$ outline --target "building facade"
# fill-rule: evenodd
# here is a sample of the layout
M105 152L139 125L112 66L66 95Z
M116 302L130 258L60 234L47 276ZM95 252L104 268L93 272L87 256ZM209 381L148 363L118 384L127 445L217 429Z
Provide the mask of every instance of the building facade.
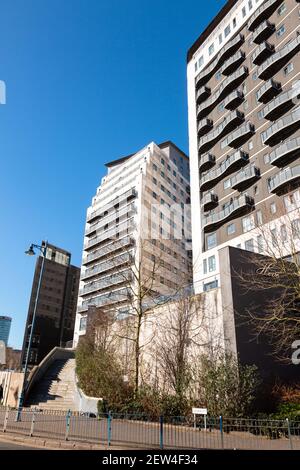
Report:
M7 316L0 316L0 341L4 341L4 342L7 347L9 335L10 331L12 318Z
M127 314L134 286L140 273L135 269L140 265L143 279L155 278L151 288L151 297L174 294L183 284L191 285L191 271L189 195L189 158L170 141L157 145L153 142L136 153L107 164L107 175L103 177L87 213L79 295L74 340L74 346L78 343L79 337L86 333L88 311L93 307L116 311L120 315ZM153 265L160 266L153 272Z
M288 237L283 219L288 212L293 224L292 236L298 238L300 231L299 209L300 153L300 5L299 0L229 0L189 50L187 70L188 85L189 149L190 154L194 287L196 293L220 286L220 267L218 251L227 245L266 254L263 236L256 230L267 225L275 242L281 236L283 245Z
M37 306L37 310L29 359L29 365L33 366L40 363L45 356L56 346L66 346L73 338L78 292L80 273L80 268L71 265L71 254L68 252L51 244L47 244L44 268L41 282L41 286ZM42 262L42 255L37 258L24 336L21 358L21 363L24 364L26 357L30 332L31 327L38 284ZM46 242L42 242L43 247Z

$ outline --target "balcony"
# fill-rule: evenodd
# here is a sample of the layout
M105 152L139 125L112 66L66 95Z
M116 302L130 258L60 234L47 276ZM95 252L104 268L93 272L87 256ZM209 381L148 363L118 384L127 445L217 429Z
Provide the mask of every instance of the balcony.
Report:
M262 110L264 118L269 120L274 121L282 115L289 111L296 103L297 101L296 97L296 93L294 89L291 89L281 94L274 99Z
M260 169L256 167L251 165L246 167L235 175L232 179L231 182L231 187L239 191L243 191L249 187L260 178Z
M86 228L85 235L88 236L92 234L95 234L98 229L102 228L106 225L113 222L117 219L128 218L132 217L135 214L136 210L134 204L130 204L123 207L121 209L110 211L109 215L103 217L97 222L92 225L90 225Z
M227 76L233 73L241 64L245 59L245 53L242 51L238 51L225 62L221 69L222 74Z
M116 197L111 201L109 203L102 207L97 210L90 213L87 218L87 222L91 223L99 218L103 217L106 213L122 204L122 203L130 200L136 197L137 195L135 188L131 188L131 189L120 195Z
M206 171L210 169L211 167L215 165L215 156L209 153L205 153L207 154L201 155L199 162L199 168L200 172Z
M246 195L243 195L238 198L232 201L229 205L219 212L212 214L204 215L202 219L202 226L205 232L209 232L213 231L217 229L225 223L231 220L244 215L254 209L254 199Z
M298 37L292 40L287 44L279 51L274 54L261 65L258 69L258 77L265 80L272 77L276 73L300 50L300 36L296 36Z
M270 178L269 183L270 191L278 195L281 195L290 191L294 189L299 186L300 180L300 165L290 168L286 168L272 178Z
M271 164L280 167L284 166L289 163L295 159L299 158L300 152L300 137L286 141L269 154Z
M253 42L257 44L259 44L263 41L267 40L274 32L276 28L274 24L269 22L270 21L266 20L254 31L253 36Z
M281 84L272 79L270 79L258 90L257 95L257 100L262 103L266 103L275 96L279 94L281 90Z
M201 139L198 147L199 153L205 152L214 146L222 137L242 123L244 120L244 113L236 110L230 113L222 122L222 123L218 125L216 129L205 136Z
M243 125L239 127L236 131L229 135L227 139L227 145L234 148L238 148L242 145L255 133L255 129L254 125L249 122L248 122Z
M213 126L213 122L211 119L205 118L201 120L200 120L197 127L198 132L198 136L200 137L204 135L209 131L211 130Z
M135 226L134 225L132 221L128 220L126 220L126 221L120 224L115 226L110 229L105 231L98 236L86 241L84 245L84 250L87 250L86 251L107 240L114 239L117 244L118 242L118 234L120 234L124 232L124 235L131 231L133 231Z
M200 191L205 191L213 187L221 180L227 175L232 173L243 166L248 163L249 155L240 149L232 154L227 156L221 163L218 168L211 170L208 173L201 175L200 186Z
M90 298L84 301L77 311L79 313L86 311L91 307L107 307L116 303L121 303L128 302L130 295L131 291L127 287L122 289L116 290L94 298Z
M260 65L269 57L275 52L275 47L267 42L263 42L263 43L256 47L256 48L253 55L252 56L252 60L255 65Z
M217 68L218 67L237 50L244 41L244 37L242 34L238 34L238 35L228 42L217 55L216 57L210 65L202 70L196 77L196 86L197 88L205 84L211 77Z
M105 262L95 265L90 268L86 269L84 273L82 273L81 278L81 280L83 280L91 278L98 275L98 274L102 273L118 268L123 265L129 263L132 259L131 254L129 253L122 253L122 254L111 259Z
M295 132L300 128L300 106L293 111L282 118L279 119L266 130L262 135L262 140L265 145L273 146L284 140Z
M248 74L248 67L242 66L235 72L231 75L225 79L219 88L209 99L199 106L197 111L198 119L204 117L224 98L232 91L235 89L244 81Z
M248 23L248 28L250 31L254 31L263 21L268 19L282 2L282 0L269 0L265 2L253 13L253 14Z
M204 86L200 88L199 88L196 93L196 100L197 104L199 104L209 97L211 93L211 89L208 87Z
M100 247L102 248L96 250L92 253L85 255L82 262L82 265L86 266L93 262L102 258L105 258L106 256L123 249L127 246L127 248L134 245L134 239L128 236L123 237L125 238L121 238L105 245L105 246Z
M93 292L97 292L120 284L128 283L132 278L132 273L129 271L124 271L121 273L115 274L106 277L98 281L87 283L79 292L79 296L83 297L84 296L89 294Z
M227 97L224 101L224 107L229 110L233 110L235 109L243 102L244 98L244 94L243 92L239 90L235 90L227 96Z
M203 197L201 201L201 205L204 212L210 211L218 205L218 196L217 194L212 192L209 192L205 194L204 193Z

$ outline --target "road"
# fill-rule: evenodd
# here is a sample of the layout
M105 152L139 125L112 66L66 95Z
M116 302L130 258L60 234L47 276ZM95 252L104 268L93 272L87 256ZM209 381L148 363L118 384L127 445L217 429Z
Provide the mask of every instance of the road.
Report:
M19 445L12 443L0 441L0 451L3 450L42 450L36 448L27 446Z

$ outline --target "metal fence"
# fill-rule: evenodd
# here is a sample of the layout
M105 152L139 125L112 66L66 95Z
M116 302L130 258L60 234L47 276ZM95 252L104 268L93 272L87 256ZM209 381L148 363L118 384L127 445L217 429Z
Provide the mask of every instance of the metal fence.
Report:
M203 417L198 416L195 420L192 416L182 417L160 417L160 419L152 419L145 415L119 414L114 413L94 415L89 414L81 415L79 413L58 411L46 411L23 409L18 415L17 410L2 408L0 410L0 432L62 440L78 441L108 446L116 446L125 448L174 449L237 449L260 450L300 450L300 421L248 419L238 419Z

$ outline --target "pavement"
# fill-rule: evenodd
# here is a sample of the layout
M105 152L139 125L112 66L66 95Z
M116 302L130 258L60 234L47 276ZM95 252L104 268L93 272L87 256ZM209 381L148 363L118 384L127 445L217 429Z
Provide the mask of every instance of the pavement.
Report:
M6 442L1 441L3 442L0 441L0 451L3 450L42 450L44 450L39 448L27 446L28 445L19 445L12 442L4 441Z

